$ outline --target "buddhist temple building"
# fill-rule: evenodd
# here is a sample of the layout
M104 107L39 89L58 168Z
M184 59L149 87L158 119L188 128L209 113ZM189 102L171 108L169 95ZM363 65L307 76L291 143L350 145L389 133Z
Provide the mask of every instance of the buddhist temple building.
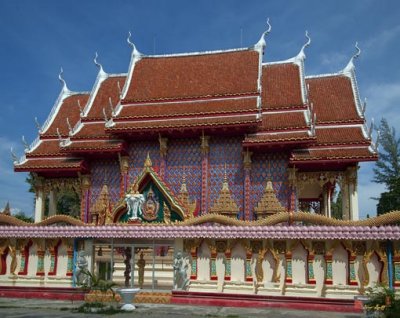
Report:
M35 224L27 224L5 214L0 215L1 258L0 285L17 286L76 287L77 254L84 250L89 270L127 286L138 286L138 262L141 252L145 260L144 289L171 291L173 287L173 261L177 251L182 251L190 280L184 291L172 291L172 299L179 302L202 293L274 295L352 299L377 282L399 285L400 253L400 228L394 224L400 217L396 212L377 218L359 220L357 185L358 163L378 160L376 144L372 138L356 81L355 62L360 50L337 73L311 75L305 74L306 52L311 41L306 33L306 42L294 57L280 61L268 61L267 30L253 47L226 50L149 56L140 52L128 37L132 58L125 74L106 73L96 55L95 62L99 72L89 93L70 91L60 72L61 91L37 137L26 149L23 157L14 161L15 172L30 172L34 178L35 200ZM57 195L66 189L74 191L81 202L75 217L57 214ZM342 215L339 220L332 217L332 201L339 190L342 197Z

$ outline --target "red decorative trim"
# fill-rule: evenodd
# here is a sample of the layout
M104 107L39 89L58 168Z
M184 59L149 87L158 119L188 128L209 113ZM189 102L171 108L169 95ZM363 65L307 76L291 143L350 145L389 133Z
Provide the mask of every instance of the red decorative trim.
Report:
M9 250L9 247L7 247L3 252L3 253L0 257L1 266L0 275L5 275L7 271L7 265L6 261Z
M73 288L60 288L38 287L26 287L4 286L0 286L0 297L20 298L37 299L46 299L69 300L69 301L76 300L84 300L84 294L81 290Z
M212 292L194 292L172 291L172 296L171 303L178 304L201 305L229 307L242 307L265 308L271 307L280 308L285 308L305 310L343 312L362 313L362 307L357 306L354 300L342 299L334 299L311 297L279 296L250 295Z

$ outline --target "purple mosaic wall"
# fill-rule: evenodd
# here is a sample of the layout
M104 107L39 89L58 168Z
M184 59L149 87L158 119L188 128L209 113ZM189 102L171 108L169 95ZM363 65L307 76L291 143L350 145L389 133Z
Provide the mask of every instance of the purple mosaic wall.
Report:
M288 158L287 154L281 153L266 153L268 154L255 153L252 157L251 182L250 207L251 214L254 214L254 208L262 197L264 189L268 180L272 180L273 187L282 206L287 207L288 203L289 190L288 181L288 174L287 170L288 164Z
M190 198L192 200L196 199L199 207L201 200L201 158L200 139L198 138L192 139L180 139L170 140L168 143L168 150L166 174L166 182L174 193L179 194L184 172L186 176L186 183Z
M132 184L143 170L144 164L146 158L148 153L152 162L152 166L155 171L158 172L160 163L159 142L156 140L152 141L148 141L132 142L129 146L129 174L128 187Z
M210 146L209 160L210 166L210 172L209 193L210 203L209 207L212 207L216 199L218 199L222 186L224 176L225 162L226 164L227 177L230 190L240 210L240 216L242 216L243 210L243 180L244 182L242 151L242 138L232 137L212 137L209 144Z
M110 159L108 160L103 160L93 161L91 164L91 199L90 197L91 206L94 204L98 197L104 184L107 183L109 188L110 196L113 204L119 200L120 174L120 169L119 164L117 160Z

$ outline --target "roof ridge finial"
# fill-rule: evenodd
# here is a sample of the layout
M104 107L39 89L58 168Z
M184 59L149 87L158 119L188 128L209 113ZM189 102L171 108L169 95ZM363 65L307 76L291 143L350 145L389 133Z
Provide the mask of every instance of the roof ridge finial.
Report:
M69 134L72 135L73 131L73 129L71 125L68 117L67 116L66 120L69 131Z
M145 160L144 165L145 168L149 168L152 167L152 163L149 152L147 152L147 156Z
M25 138L23 134L22 137L22 142L24 146L26 152L27 151L29 150L29 146L28 143L27 143Z
M15 152L14 151L13 147L11 147L10 150L12 158L14 164L18 164L19 162L19 160Z
M62 136L60 132L58 126L56 130L56 131L58 138L61 143L62 140Z
M108 119L105 108L103 108L103 113L104 119L107 124L108 120Z
M309 35L308 30L306 30L305 33L305 37L307 38L307 42L303 45L298 55L299 56L302 58L305 58L305 54L304 52L305 48L309 46L311 43L311 39Z
M42 129L37 117L34 117L35 124L37 128L39 133L41 133L41 131Z
M360 56L361 52L361 50L358 45L358 42L355 42L355 46L356 52L351 58L350 60L344 69L343 72L346 73L351 71L354 70L355 66L354 65L354 60L358 58Z
M112 103L112 99L113 98L109 97L109 104L111 112L111 116L115 115L115 111Z
M61 66L60 72L58 76L59 79L63 86L62 89L64 93L69 93L70 91L67 86L66 82L62 75L63 75L64 72L62 67Z
M107 74L104 70L102 66L103 65L98 62L98 54L99 53L95 52L94 64L99 68L99 74L102 76L106 76Z
M81 106L80 100L78 98L77 102L80 113L80 116L83 116L83 110Z
M269 18L267 18L267 26L268 26L267 30L263 32L258 42L256 43L255 48L264 50L263 49L266 45L265 37L271 32L272 28L271 24L269 22ZM263 54L263 51L262 52Z
M128 45L132 48L132 54L138 56L142 54L137 50L137 49L135 45L131 40L132 35L130 31L128 31L128 36L127 41Z

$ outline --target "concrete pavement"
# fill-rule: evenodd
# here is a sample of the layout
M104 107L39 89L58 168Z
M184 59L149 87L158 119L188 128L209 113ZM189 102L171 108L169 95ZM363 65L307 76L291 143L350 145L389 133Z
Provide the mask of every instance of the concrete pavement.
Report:
M362 318L363 314L309 311L305 311L276 308L242 308L175 305L145 304L138 304L136 311L129 313L120 313L110 316L117 318L139 317L152 318L160 318L169 317L188 318L207 317L212 318L216 317L235 318L260 317L277 318L317 318L321 317L338 318ZM29 318L39 318L90 317L103 317L106 315L94 314L85 314L73 312L73 310L79 307L83 302L60 301L56 300L28 299L4 298L0 298L0 318L15 318L20 317Z

